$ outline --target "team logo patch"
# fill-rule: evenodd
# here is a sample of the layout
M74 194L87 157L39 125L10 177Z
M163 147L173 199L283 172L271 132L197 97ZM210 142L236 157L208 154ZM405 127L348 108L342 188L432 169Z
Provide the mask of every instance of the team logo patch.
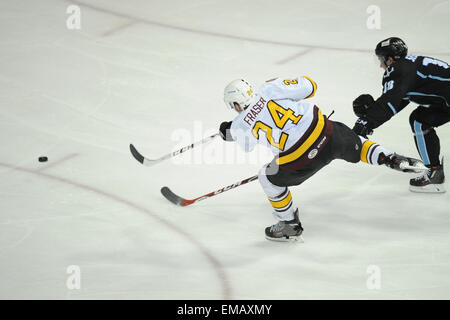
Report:
M312 159L317 155L318 151L317 149L314 149L310 151L308 155L308 158L311 159Z
M386 69L384 76L382 77L385 78L389 77L394 70L394 67L390 66Z

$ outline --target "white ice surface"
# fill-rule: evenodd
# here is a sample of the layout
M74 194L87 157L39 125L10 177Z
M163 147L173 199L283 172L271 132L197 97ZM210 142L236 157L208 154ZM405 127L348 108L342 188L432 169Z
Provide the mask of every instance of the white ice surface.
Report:
M127 146L132 142L148 157L157 157L216 131L220 122L235 116L222 102L223 87L234 78L245 77L256 85L274 77L305 74L317 81L319 88L313 100L326 113L336 110L332 118L351 126L355 121L350 102L360 93L380 94L382 73L371 53L377 41L396 34L406 40L411 51L450 61L450 1L245 1L235 0L105 1L20 0L0 2L0 124L0 299L450 299L450 193L437 195L409 193L407 175L381 168L335 161L301 186L291 188L295 203L300 209L306 243L274 243L264 239L264 228L274 223L270 207L257 181L186 208L173 206L158 191L164 184L189 199L253 175L271 157L265 153L256 161L241 161L237 164L188 163L195 156L202 158L200 150L149 169L132 159ZM391 150L418 157L407 118L415 106L410 106L375 132L372 138ZM67 9L70 3L81 7L81 30L66 29ZM244 157L234 147L216 139L203 152ZM366 25L368 5L377 4L381 10L381 30L369 30ZM68 265L81 267L81 290L69 290L66 285ZM450 124L437 129L443 155L450 160ZM381 272L381 289L369 291L367 269L374 264ZM47 164L36 161L41 154L49 157Z

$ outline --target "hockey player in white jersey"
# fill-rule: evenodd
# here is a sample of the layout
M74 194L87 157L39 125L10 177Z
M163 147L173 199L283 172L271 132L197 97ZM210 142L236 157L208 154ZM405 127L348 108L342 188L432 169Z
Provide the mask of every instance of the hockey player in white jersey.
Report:
M238 79L227 85L224 91L224 100L228 107L240 113L233 121L220 123L220 134L225 141L236 141L247 152L251 151L258 142L272 149L275 157L271 162L262 167L258 174L258 179L273 208L273 215L279 222L266 228L265 235L267 239L279 241L297 240L303 232L298 209L294 206L292 196L287 186L299 185L334 159L341 159L354 163L361 161L369 164L384 165L400 171L409 172L404 166L416 166L421 161L398 155L363 137L356 134L348 127L342 123L329 120L317 106L303 100L315 95L317 88L316 83L305 75L288 79L274 79L266 82L256 92L246 80Z

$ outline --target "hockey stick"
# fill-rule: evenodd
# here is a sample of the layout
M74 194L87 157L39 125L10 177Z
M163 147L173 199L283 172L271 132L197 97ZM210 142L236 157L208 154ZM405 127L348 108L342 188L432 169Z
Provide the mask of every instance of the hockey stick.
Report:
M214 196L247 183L258 179L257 175L248 178L240 181L228 186L212 192L191 200L188 200L181 197L172 192L168 187L161 188L161 192L165 198L174 204L182 207L190 205L197 202Z
M167 159L171 158L175 156L193 148L201 144L208 142L212 140L216 137L219 136L219 133L215 133L217 134L212 135L192 144L175 151L157 159L150 159L144 156L139 152L137 150L133 145L134 144L130 144L130 151L134 158L142 164L146 166L152 166Z

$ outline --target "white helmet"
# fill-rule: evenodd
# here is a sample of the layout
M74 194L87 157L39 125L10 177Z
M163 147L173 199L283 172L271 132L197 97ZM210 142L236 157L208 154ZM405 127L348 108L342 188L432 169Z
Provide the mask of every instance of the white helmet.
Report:
M235 79L225 87L224 94L224 100L227 106L239 112L235 107L234 103L238 103L242 109L246 109L249 105L251 101L255 96L254 90L250 84L246 81L242 79Z

